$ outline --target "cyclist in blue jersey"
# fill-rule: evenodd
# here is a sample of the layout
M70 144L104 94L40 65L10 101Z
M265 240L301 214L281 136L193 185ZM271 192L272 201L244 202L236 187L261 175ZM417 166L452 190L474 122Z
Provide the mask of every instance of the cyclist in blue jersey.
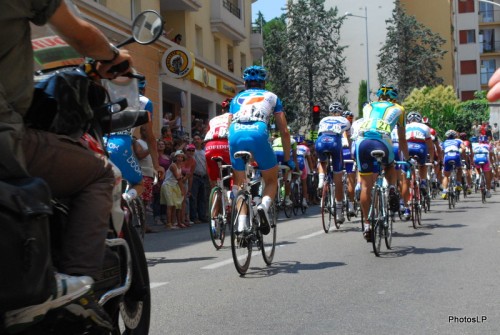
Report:
M443 188L442 199L447 199L448 186L449 178L451 174L452 168L452 164L449 162L453 161L456 169L457 169L457 190L461 191L462 169L461 159L465 150L465 147L463 143L458 137L458 133L453 130L448 130L445 134L446 140L443 142L441 144L443 151L444 176L443 177L442 184Z
M495 160L492 147L489 143L487 135L481 135L478 140L476 137L472 145L473 160L477 175L480 175L480 168L484 171L485 176L486 196L487 198L491 198L491 194L492 168L492 164Z
M360 126L355 146L356 159L359 171L361 182L361 208L364 216L365 222L368 222L368 214L371 201L371 191L379 170L378 164L375 158L370 155L373 150L381 150L386 153L382 161L385 168L386 178L389 184L389 202L391 213L399 211L399 199L396 191L397 173L394 166L394 154L392 146L391 133L396 126L398 127L399 149L404 159L408 157L408 148L406 140L406 129L404 108L395 102L398 97L398 93L396 89L390 86L382 86L377 93L379 101L368 104L363 108L363 122ZM365 225L364 237L369 241L370 233L370 225Z
M235 96L230 104L229 127L229 147L235 185L241 185L245 178L245 166L243 160L234 158L234 153L242 150L251 152L261 172L265 186L263 192L262 202L257 206L261 224L261 230L263 234L268 234L270 230L268 215L268 210L273 202L277 191L278 166L276 156L269 142L268 126L270 118L274 116L282 141L284 156L284 161L291 169L295 169L295 164L291 158L290 134L288 130L286 119L281 101L275 94L265 89L265 83L267 76L267 71L262 66L250 66L245 69L243 75L246 89ZM242 212L238 220L247 221L247 213ZM239 222L243 226L247 222Z
M335 193L337 212L336 222L340 223L344 223L343 203L344 191L342 186L343 157L343 137L345 132L350 138L350 131L351 123L342 115L344 108L340 102L336 101L330 104L329 109L330 115L322 119L319 124L318 133L319 137L316 141L315 146L320 163L318 167L318 173L319 177L318 188L322 190L324 182L327 156L326 153L332 154L332 163L334 174L334 182L338 187L335 188Z

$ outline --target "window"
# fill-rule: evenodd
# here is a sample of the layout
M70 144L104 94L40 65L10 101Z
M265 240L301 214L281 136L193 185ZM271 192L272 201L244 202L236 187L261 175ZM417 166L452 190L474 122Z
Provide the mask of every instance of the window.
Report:
M479 13L482 20L482 22L494 22L494 12L493 5L489 3L479 2L479 6L480 8Z
M241 53L240 56L241 72L243 73L244 70L247 66L247 62L246 55L243 53Z
M476 41L475 34L475 30L473 29L469 30L460 30L459 33L459 42L460 44L464 44L475 43Z
M495 38L494 29L484 29L480 31L481 37L482 37L480 41L481 43L481 52L491 52L496 50L495 45Z
M223 0L223 7L227 9L230 12L237 17L241 19L241 10L238 4L238 0Z
M203 56L203 31L201 27L197 26L195 26L196 42L196 52L198 56Z
M220 39L216 38L214 38L214 58L215 64L221 66L221 43Z
M487 60L482 60L481 63L481 69L480 84L483 85L487 85L489 80L495 71L496 69L496 63L495 59L491 59Z
M475 11L474 8L474 0L457 0L458 2L458 13L472 13Z
M228 66L228 70L230 70L229 67L229 61L231 61L233 68L233 70L230 72L234 72L234 51L233 47L230 45L228 45L227 48L227 54Z
M476 60L470 60L468 61L461 61L460 64L460 73L463 75L472 74L476 74L477 72Z
M461 100L463 101L472 100L474 99L474 95L475 91L461 91Z

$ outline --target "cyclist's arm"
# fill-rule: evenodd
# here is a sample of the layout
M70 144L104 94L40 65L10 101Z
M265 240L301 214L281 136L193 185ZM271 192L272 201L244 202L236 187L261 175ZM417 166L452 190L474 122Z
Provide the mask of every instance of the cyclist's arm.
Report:
M286 162L290 160L291 143L290 138L290 134L288 130L287 123L285 116L283 112L278 112L280 113L275 113L275 120L279 130L282 142L283 149L284 155L284 161Z
M404 125L399 125L397 129L398 129L399 147L400 151L403 153L404 159L409 159L408 146L406 139L406 130Z
M434 145L431 138L427 138L426 141L425 140L428 150L430 163L433 163L434 159Z

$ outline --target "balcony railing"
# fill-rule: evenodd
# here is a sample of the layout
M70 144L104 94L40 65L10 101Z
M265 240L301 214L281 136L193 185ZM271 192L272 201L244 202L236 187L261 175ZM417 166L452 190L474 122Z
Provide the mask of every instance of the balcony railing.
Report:
M223 0L223 7L227 9L227 10L238 18L241 19L241 9L232 3L228 0Z
M482 53L493 53L500 52L500 41L496 41L492 42L484 42L480 43L480 49Z
M500 24L500 10L489 10L487 11L479 11L479 23L490 23L499 22Z
M495 71L493 69L492 71L484 72L483 71L480 75L480 84L483 85L487 85L489 81L490 77L491 78Z

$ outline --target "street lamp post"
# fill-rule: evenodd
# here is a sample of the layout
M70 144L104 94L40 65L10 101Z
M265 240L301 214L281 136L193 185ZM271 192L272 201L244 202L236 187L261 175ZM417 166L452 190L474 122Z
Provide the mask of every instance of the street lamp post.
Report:
M367 77L367 85L366 92L368 102L370 99L370 78L369 57L369 50L368 25L367 6L365 6L365 16L355 15L349 12L346 12L345 15L346 16L356 17L365 19L365 28L366 48L366 57Z

